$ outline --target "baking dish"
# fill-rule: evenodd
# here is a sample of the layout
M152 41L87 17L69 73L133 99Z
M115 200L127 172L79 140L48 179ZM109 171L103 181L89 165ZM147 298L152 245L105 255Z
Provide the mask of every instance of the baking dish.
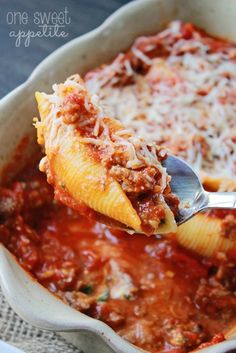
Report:
M99 28L85 35L70 42L52 54L38 66L26 82L4 98L0 104L0 169L9 162L16 146L25 135L30 135L30 145L23 157L21 163L17 163L14 173L34 150L35 133L31 124L35 111L34 90L41 90L48 91L53 82L63 81L67 76L76 72L82 74L93 67L108 61L119 52L127 49L136 37L143 34L151 34L161 30L168 21L176 19L193 22L206 30L211 34L236 40L236 32L234 28L234 20L236 13L236 5L234 0L228 0L223 3L219 0L199 0L199 2L178 0L147 0L143 1L139 0L126 5L115 13ZM140 352L141 350L132 346L120 338L109 328L104 324L91 319L88 325L83 324L84 315L77 312L73 313L81 322L79 332L66 334L66 338L86 352ZM2 249L0 256L1 263L0 274L0 281L4 292L11 305L21 316L29 320L30 316L27 312L26 302L14 300L18 295L17 288L14 284L16 273L20 279L24 272L17 269L18 265L10 255ZM236 341L231 341L203 350L210 352L223 352L236 347ZM44 292L46 297L50 298L50 304L58 308L63 304L50 294ZM105 337L105 343L100 339L98 334ZM39 285L35 284L38 288L42 289ZM37 304L34 308L37 312ZM44 304L47 305L47 298Z

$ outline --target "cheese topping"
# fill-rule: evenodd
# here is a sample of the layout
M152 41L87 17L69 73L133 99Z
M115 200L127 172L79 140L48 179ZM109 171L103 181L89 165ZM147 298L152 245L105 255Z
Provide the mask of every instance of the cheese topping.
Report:
M158 231L163 232L170 232L176 229L175 217L178 213L179 199L171 192L170 183L171 179L162 163L167 155L165 150L154 142L146 142L143 138L136 136L134 132L125 128L118 120L108 116L100 105L98 96L90 94L79 75L75 75L68 78L64 83L53 85L54 94L48 95L36 92L36 96L40 109L41 121L36 121L35 125L38 131L38 142L44 146L47 159L44 158L40 164L40 169L46 173L49 181L56 189L57 195L65 197L60 199L66 203L65 194L67 195L66 182L63 178L61 169L54 170L55 155L59 160L63 154L70 154L76 159L82 155L84 160L92 179L89 177L88 183L99 185L106 194L106 185L115 184L120 195L127 195L125 199L138 220L142 231L146 234L152 234ZM95 211L110 217L109 210L105 209L105 212L96 206ZM78 179L81 189L87 188L87 183ZM93 179L92 175L94 167L95 174L98 166L100 173ZM68 189L69 195L73 200L74 188ZM86 204L87 195L81 200ZM78 169L78 178L81 178L81 171ZM79 198L79 207L75 204L76 209L81 208ZM76 168L72 174L76 176ZM132 226L136 231L140 228ZM120 217L118 221L124 222ZM64 185L62 192L60 187ZM108 194L111 189L107 188Z
M140 45L140 41L136 41L130 51L126 54L120 54L114 62L86 75L85 80L90 92L98 95L106 114L116 117L128 128L135 132L135 134L149 141L154 141L159 145L163 145L179 156L183 158L193 166L197 172L202 171L213 176L231 177L236 174L236 47L232 44L209 37L193 27L189 28L177 21L172 23L170 27L155 36L141 39L145 45L143 51ZM160 54L151 55L154 49L159 47ZM145 65L145 72L140 72L140 65ZM139 63L136 69L134 63L136 59ZM152 160L150 155L147 160Z
M161 174L161 191L165 190L170 179L160 161L165 157L166 153L164 149L159 149L155 142L147 142L142 138L138 137L131 131L119 127L117 130L112 131L106 121L107 116L99 105L99 99L97 95L90 96L83 84L83 82L79 75L70 76L63 84L53 84L54 93L47 96L51 104L51 110L44 122L36 122L37 129L40 125L44 125L50 126L50 135L45 144L51 145L49 150L56 149L60 144L61 139L66 137L68 132L72 130L85 129L89 132L89 136L84 135L75 137L82 143L100 146L104 149L104 146L112 152L121 146L126 158L123 158L122 162L125 162L124 168L136 170L148 166L154 166ZM68 89L71 94L83 93L84 104L86 111L84 114L91 112L91 119L81 113L81 118L77 121L64 122L65 116L62 112L65 95L63 91L68 95ZM76 119L75 114L71 118Z

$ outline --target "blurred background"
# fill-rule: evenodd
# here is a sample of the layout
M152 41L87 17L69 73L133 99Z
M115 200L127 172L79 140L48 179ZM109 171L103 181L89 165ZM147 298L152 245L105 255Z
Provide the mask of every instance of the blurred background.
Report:
M0 56L0 98L26 80L36 65L57 48L72 39L93 29L99 25L113 12L121 6L129 2L128 0L24 0L0 0L0 43L1 47Z

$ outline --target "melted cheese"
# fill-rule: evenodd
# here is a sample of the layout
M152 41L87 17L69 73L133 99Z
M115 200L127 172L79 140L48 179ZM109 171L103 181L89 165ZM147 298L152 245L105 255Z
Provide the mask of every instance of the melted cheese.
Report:
M162 156L166 152L163 150L159 151L157 145L153 142L147 143L143 138L135 136L135 135L131 130L121 129L112 132L112 140L110 129L106 122L106 115L100 105L99 99L97 95L89 95L79 75L74 75L69 78L62 84L54 84L53 87L54 93L47 96L51 104L51 109L44 123L50 127L50 135L46 142L46 150L55 151L60 144L61 139L66 137L68 132L82 126L84 127L89 124L89 120L85 119L79 122L68 124L64 124L61 109L65 95L69 92L74 93L83 92L84 94L86 111L90 111L92 105L96 115L96 118L93 130L90 137L77 136L77 137L81 143L90 144L104 147L105 146L109 147L111 150L115 150L119 146L123 146L126 154L128 154L127 162L125 167L131 169L136 169L151 165L157 168L160 172L162 176L161 181L161 190L164 191L171 178L167 175L166 168L163 167L158 158L158 153ZM43 122L36 122L36 127L40 126ZM101 133L99 133L99 129L100 125L103 128Z
M117 118L137 135L151 142L154 141L168 148L191 164L198 171L203 171L213 176L231 177L236 174L236 47L227 46L223 51L211 51L208 42L196 31L191 39L184 39L181 33L181 23L177 21L172 23L170 27L157 35L159 40L169 53L165 58L157 58L151 59L134 46L131 49L134 55L150 67L146 75L135 73L128 60L125 61L126 75L132 77L132 83L127 85L114 85L118 82L116 74L119 69L117 61L96 71L86 79L86 85L92 93L98 95L103 106L105 113ZM149 155L148 160L153 159Z

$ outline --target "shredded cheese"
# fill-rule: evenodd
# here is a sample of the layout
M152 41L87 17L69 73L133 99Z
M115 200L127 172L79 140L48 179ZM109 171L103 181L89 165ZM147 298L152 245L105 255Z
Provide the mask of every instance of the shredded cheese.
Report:
M212 50L206 37L201 36L200 32L195 29L192 37L184 40L181 30L181 22L175 21L167 29L157 35L159 41L169 54L164 57L151 59L134 46L130 49L135 56L149 66L148 72L144 74L136 73L126 58L125 62L126 74L132 77L132 82L124 85L116 85L117 79L116 74L119 70L117 60L86 76L86 85L91 92L99 97L105 113L120 120L125 127L134 131L136 135L151 142L155 141L159 145L163 145L179 156L183 158L193 166L197 172L203 171L210 175L222 177L236 176L236 47L228 45L222 50ZM155 154L143 144L141 154L134 153L130 147L131 162L129 168L139 160L143 158L146 162L155 161ZM127 144L135 139L129 137ZM153 48L151 43L149 50Z
M66 138L67 134L73 130L75 138L82 143L87 144L104 147L108 147L111 152L121 146L124 155L128 155L125 167L133 170L149 166L153 166L158 169L161 175L160 183L162 193L165 190L170 178L168 177L166 169L162 165L159 159L158 155L160 151L155 142L146 142L143 138L135 136L133 131L125 129L117 129L117 131L112 131L112 139L110 128L106 122L107 116L100 106L100 102L97 95L90 95L87 91L79 75L70 76L63 84L53 84L54 93L46 96L51 104L51 110L43 122L49 127L50 134L45 144L46 150L51 151L56 150L60 145L60 141ZM88 117L83 118L78 121L66 124L63 120L63 116L62 109L64 100L68 93L83 94L84 100L84 105L87 112L93 109L92 113L95 121L89 136L78 135L77 129L87 127L91 130L90 121ZM162 158L165 150L161 150L160 157ZM36 125L42 123L38 122Z

